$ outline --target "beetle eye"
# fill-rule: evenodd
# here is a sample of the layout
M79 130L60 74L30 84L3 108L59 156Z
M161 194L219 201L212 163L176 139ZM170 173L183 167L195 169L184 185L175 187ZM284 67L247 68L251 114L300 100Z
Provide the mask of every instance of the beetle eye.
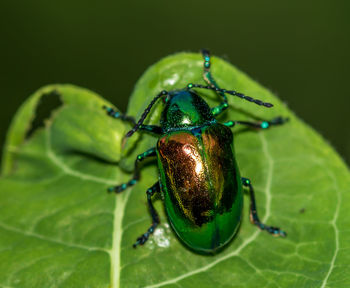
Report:
M167 96L162 98L164 104L168 102L169 101L171 97L170 93L168 94L167 95Z

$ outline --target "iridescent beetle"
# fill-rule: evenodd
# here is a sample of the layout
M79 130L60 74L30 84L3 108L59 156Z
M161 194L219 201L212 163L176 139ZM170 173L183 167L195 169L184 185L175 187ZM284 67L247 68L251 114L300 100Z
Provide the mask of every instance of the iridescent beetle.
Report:
M150 103L136 124L133 117L121 114L108 107L104 107L110 116L131 122L135 126L127 133L126 137L130 137L138 130L148 131L160 135L156 146L137 156L133 178L128 182L118 186L109 188L108 191L118 193L137 183L140 177L139 168L139 163L149 157L157 157L159 172L159 180L146 191L149 209L152 217L152 224L146 232L138 238L134 246L143 245L154 231L159 223L159 217L152 203L152 196L156 193L162 193L165 208L170 224L181 240L192 249L201 253L214 253L227 244L237 232L241 219L243 204L243 186L248 187L250 195L250 219L253 224L275 236L286 236L285 232L276 227L268 226L260 222L256 208L253 186L248 178L241 178L236 162L233 145L233 134L229 128L240 124L259 129L266 129L273 125L284 124L288 119L280 117L275 118L270 121L255 122L239 121L231 121L221 124L215 118L228 107L226 94L236 96L261 106L269 108L273 105L250 97L235 91L220 89L212 77L210 70L210 52L202 49L202 54L204 58L204 79L208 85L190 84L184 89L171 91L161 91ZM161 116L160 126L142 124L153 106L160 98L166 103ZM220 105L211 109L205 101L192 89L197 88L214 90L223 99Z

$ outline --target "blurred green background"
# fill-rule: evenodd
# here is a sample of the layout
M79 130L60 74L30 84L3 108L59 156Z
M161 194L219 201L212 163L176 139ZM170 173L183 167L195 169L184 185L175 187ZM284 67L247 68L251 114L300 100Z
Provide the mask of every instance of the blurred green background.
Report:
M349 94L350 40L350 1L257 1L165 1L96 1L91 0L59 1L32 0L28 1L0 1L0 61L1 106L0 111L0 146L4 143L5 135L12 116L23 101L38 88L49 83L71 83L82 86L97 92L125 111L129 96L135 83L145 69L164 56L179 51L197 51L202 47L210 48L214 54L225 58L275 93L287 103L289 107L324 136L349 163L350 159L350 144L349 117L350 99Z

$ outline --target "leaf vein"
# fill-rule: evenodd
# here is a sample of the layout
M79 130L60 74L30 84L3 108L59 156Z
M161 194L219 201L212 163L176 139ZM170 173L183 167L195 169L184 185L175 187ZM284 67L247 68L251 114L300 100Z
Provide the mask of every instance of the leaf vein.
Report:
M99 251L109 253L109 250L103 248L97 247L91 247L83 245L71 243L59 240L39 234L37 233L25 231L19 229L5 224L0 222L0 228L1 228L5 230L24 235L30 237L36 238L42 240L58 244L72 248L76 248L91 251Z
M327 171L329 176L333 181L336 192L337 198L337 203L336 208L331 224L333 226L335 235L335 249L331 262L330 267L323 282L322 283L321 288L327 287L326 286L326 285L331 274L335 266L335 262L339 251L339 231L336 223L339 215L341 200L341 193L340 193L338 185L334 175L330 170L326 169L325 171Z
M73 169L66 165L54 152L52 148L51 141L51 131L50 127L47 128L46 137L47 135L46 142L46 152L49 159L59 168L66 174L69 175L85 180L111 185L116 185L116 181L109 179L98 177L80 172Z

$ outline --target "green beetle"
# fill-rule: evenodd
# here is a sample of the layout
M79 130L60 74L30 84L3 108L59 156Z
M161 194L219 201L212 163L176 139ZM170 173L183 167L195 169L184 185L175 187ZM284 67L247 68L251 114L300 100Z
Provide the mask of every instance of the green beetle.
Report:
M251 202L250 209L250 219L253 224L275 236L286 236L285 232L276 227L268 226L260 222L257 213L255 202L253 186L248 178L241 178L236 162L233 145L233 135L229 127L241 124L260 129L266 129L272 125L279 125L285 123L288 119L280 117L267 121L258 122L230 121L221 124L215 118L228 107L226 94L236 96L262 106L269 108L273 105L250 97L235 91L220 89L214 80L210 72L210 55L208 50L201 50L204 58L204 78L208 85L190 84L184 89L171 91L162 91L154 98L141 116L140 120L136 123L133 117L127 116L115 111L111 108L105 107L108 115L131 122L134 126L125 137L129 137L138 130L153 132L159 135L157 146L146 151L138 156L135 162L135 171L132 179L128 182L108 189L109 192L119 193L138 182L140 176L138 164L148 157L157 157L159 172L159 181L147 190L147 198L152 218L152 225L146 232L138 238L134 246L143 245L154 231L159 223L159 217L152 203L152 195L161 192L165 207L170 224L181 240L191 249L200 253L215 253L223 247L234 237L240 225L243 205L243 186L249 188ZM152 107L159 98L163 100L165 106L162 112L160 126L142 124ZM205 101L192 88L212 89L224 99L220 105L211 109Z

